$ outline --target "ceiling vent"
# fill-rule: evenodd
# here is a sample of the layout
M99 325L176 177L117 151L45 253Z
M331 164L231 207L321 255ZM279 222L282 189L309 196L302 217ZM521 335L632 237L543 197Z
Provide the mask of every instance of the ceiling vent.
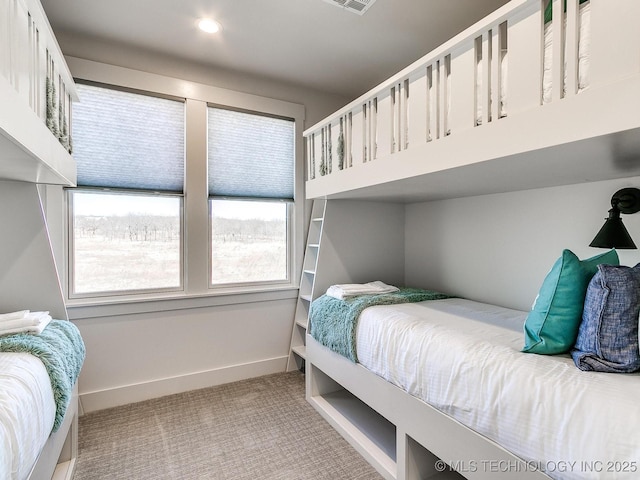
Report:
M343 9L359 15L363 15L373 4L377 0L323 0L326 2L339 7Z

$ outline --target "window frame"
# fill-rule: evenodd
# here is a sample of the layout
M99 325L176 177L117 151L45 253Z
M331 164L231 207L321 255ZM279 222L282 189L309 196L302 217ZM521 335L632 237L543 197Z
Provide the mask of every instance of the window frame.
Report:
M154 96L183 99L185 103L185 181L182 207L183 289L179 291L157 291L153 292L125 291L123 295L113 295L69 296L68 279L62 284L69 307L135 303L162 300L180 299L200 305L205 297L265 294L287 290L297 290L304 249L304 158L302 134L304 123L304 106L300 104L244 93L203 84L105 64L81 61L74 69L77 81L104 85L110 88L123 89ZM288 271L289 279L285 282L254 282L235 284L211 284L210 263L210 204L208 197L206 169L207 161L207 124L206 113L208 105L291 119L294 123L294 197L288 209ZM67 213L64 228L65 254L68 255L69 239L73 234ZM69 275L69 256L65 260L65 274ZM65 211L69 212L69 206L65 205ZM67 204L67 194L63 199Z

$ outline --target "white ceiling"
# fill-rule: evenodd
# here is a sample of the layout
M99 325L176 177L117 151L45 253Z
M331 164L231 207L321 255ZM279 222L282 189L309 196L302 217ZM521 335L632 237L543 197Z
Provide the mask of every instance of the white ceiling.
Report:
M354 98L365 92L505 3L508 0L378 0L362 17L320 0L41 0L54 31L147 50L234 72L239 72ZM197 30L196 19L209 15L221 23L222 31L212 36Z

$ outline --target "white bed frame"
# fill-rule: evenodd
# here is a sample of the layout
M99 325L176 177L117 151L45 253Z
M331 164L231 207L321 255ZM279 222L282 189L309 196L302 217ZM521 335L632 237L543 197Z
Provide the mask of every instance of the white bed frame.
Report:
M632 160L640 149L640 62L640 38L637 33L640 4L637 0L590 0L589 87L578 93L578 0L569 0L566 15L566 93L560 88L564 74L562 28L555 28L563 14L560 0L553 0L552 97L550 103L542 103L543 47L543 0L513 0L341 109L305 131L308 173L306 188L307 198L423 201L580 183L640 175L640 164ZM506 47L508 86L502 85L501 64L496 61ZM507 116L501 117L497 97L506 96ZM323 175L319 165L331 157L333 167ZM339 143L344 149L344 169L338 169ZM476 125L478 97L482 113L482 125ZM478 54L483 56L483 67L480 73L476 68Z
M495 478L533 480L549 479L546 475L492 441L463 425L454 419L385 380L358 364L353 363L323 346L307 334L306 357L306 397L315 409L387 480L456 479L490 480ZM445 469L445 464L458 471Z
M39 0L0 0L0 113L0 219L10 238L5 236L0 254L0 311L18 311L29 305L29 309L50 311L55 319L68 319L42 204L38 184L75 185L77 165L65 147L46 125L46 78L52 79L56 88L55 104L63 109L69 123L72 100L77 100L74 82ZM72 480L77 452L78 406L78 393L76 385L62 425L46 442L28 478L32 480ZM36 267L39 275L31 275Z
M76 385L62 424L57 432L51 434L48 440L44 446L28 478L30 480L72 480L75 469L78 445L78 391Z

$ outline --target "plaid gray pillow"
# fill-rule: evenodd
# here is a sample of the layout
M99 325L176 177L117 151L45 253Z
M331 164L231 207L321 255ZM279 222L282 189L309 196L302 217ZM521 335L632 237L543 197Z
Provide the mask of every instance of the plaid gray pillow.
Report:
M576 365L580 370L619 373L629 373L640 369L640 357L638 337L638 326L640 310L640 264L633 267L606 265L598 265L598 271L591 280L587 289L582 320L580 325L577 339L571 354Z

